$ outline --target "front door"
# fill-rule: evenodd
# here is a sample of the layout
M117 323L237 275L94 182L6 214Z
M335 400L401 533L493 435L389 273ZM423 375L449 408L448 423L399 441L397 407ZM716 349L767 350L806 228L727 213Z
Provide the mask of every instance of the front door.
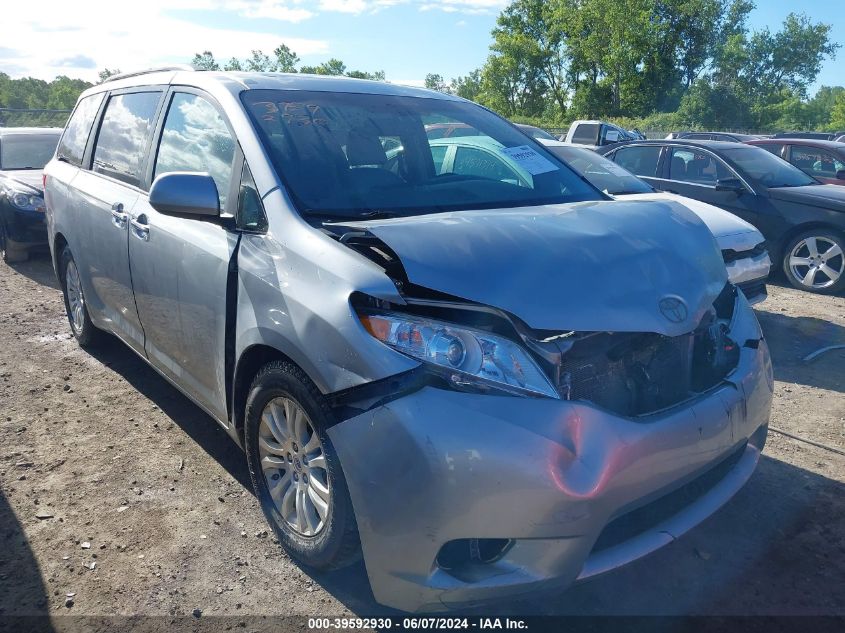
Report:
M148 194L142 194L131 212L129 232L129 253L136 304L146 335L146 352L151 362L220 421L227 420L225 370L226 303L229 266L237 246L238 234L229 228L228 221L217 218L197 219L161 214L150 206ZM164 173L176 171L206 172L216 181L222 212L232 212L237 202L230 193L234 160L237 149L233 135L217 107L207 98L195 92L170 92L166 114L157 137L161 139L153 152L150 180Z

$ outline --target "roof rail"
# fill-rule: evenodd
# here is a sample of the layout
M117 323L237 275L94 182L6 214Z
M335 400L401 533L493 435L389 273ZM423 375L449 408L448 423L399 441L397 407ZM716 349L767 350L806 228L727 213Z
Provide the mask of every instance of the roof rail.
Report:
M138 71L114 74L110 76L103 81L103 83L157 72L174 71L199 71L200 69L190 64L175 64L175 65L156 67Z

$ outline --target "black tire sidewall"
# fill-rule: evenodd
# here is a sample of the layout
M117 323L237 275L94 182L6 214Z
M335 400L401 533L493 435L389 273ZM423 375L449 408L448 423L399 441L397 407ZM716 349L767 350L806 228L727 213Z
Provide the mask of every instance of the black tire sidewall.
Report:
M797 235L788 241L783 251L781 260L783 272L788 282L795 288L804 291L817 294L835 294L845 289L845 274L842 275L836 283L831 286L826 288L816 289L805 286L793 276L789 264L789 260L796 244L808 237L817 237L835 241L845 253L845 236L837 231L824 228L818 228L805 231Z
M65 247L61 254L60 265L60 276L64 303L69 326L73 335L82 347L87 347L94 343L97 330L91 321L86 305L83 306L83 324L82 328L79 332L74 328L71 316L67 290L67 281L66 276L68 263L74 260L69 248Z
M244 443L252 485L267 520L277 538L290 555L305 565L319 569L332 569L349 563L350 532L354 532L354 540L357 547L357 527L344 475L332 444L326 432L332 423L331 413L315 386L295 365L283 362L274 362L262 369L252 384L247 401L244 432ZM305 411L320 439L326 460L331 494L329 513L322 530L312 538L295 533L276 510L261 468L257 442L261 416L264 409L271 400L280 397L291 398Z

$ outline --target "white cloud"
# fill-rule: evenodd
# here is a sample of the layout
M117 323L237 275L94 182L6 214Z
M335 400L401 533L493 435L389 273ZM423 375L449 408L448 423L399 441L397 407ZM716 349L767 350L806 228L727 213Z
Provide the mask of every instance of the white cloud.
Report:
M263 18L295 23L297 23L315 16L314 12L301 6L292 6L303 4L299 1L293 3L287 2L281 2L274 0L260 0L254 1L233 2L229 4L230 8L237 10L243 17L254 18Z
M25 3L16 2L4 7L4 21L17 26L4 31L3 46L16 52L13 67L0 55L0 65L16 76L28 75L49 80L60 74L96 81L98 68L117 68L127 71L175 63L188 63L196 52L211 50L218 60L247 56L252 49L271 51L283 42L300 55L329 53L328 41L317 39L286 37L283 31L276 34L202 26L191 21L170 17L166 12L177 10L220 10L224 6L230 10L246 11L244 2L225 2L221 0L147 0L135 3L122 3L98 0L81 3L73 3L60 0L48 0L42 3L36 15ZM95 69L90 67L90 63L77 66L57 65L57 61L63 61L81 56L96 63Z
M425 87L425 79L389 79L389 83L413 87Z
M490 14L497 13L503 9L507 4L507 0L426 0L420 6L420 11L438 10L449 13L480 14Z

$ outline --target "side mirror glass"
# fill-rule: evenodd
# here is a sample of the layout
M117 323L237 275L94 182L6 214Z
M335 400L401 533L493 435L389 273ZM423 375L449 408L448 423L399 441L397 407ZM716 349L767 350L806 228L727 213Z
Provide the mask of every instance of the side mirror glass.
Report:
M737 178L726 178L717 180L715 187L716 191L721 191L732 192L739 194L745 192L745 188L741 181Z
M839 180L845 180L845 170L838 170L836 173L836 179Z
M220 215L219 195L215 182L211 176L205 173L185 172L170 172L158 176L154 181L149 193L149 201L151 206L159 212L167 215L216 217Z
M611 130L606 132L605 139L605 144L615 143L619 141L619 132Z

